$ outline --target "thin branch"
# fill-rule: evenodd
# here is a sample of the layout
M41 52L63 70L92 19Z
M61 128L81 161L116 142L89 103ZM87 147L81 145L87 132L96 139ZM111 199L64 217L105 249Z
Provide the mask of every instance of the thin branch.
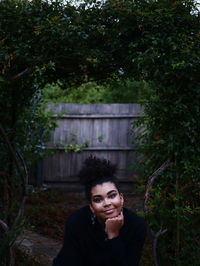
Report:
M14 266L15 262L13 251L12 246L11 244L8 249L8 252L9 256L7 258L8 260L6 264L8 266ZM3 228L5 236L8 237L8 235L10 231L8 226L4 221L0 219L0 226ZM1 241L3 240L1 237Z
M148 202L150 197L150 193L154 184L157 179L168 167L172 165L172 163L169 159L163 163L148 179L148 181L144 198L144 212L147 213L148 211ZM151 230L151 233L153 237L153 254L155 265L155 266L159 266L158 253L157 254L158 239L160 236L167 232L167 229L162 230L162 225L160 229L158 232L153 232L155 231Z
M144 211L147 212L148 210L147 204L149 200L150 196L150 192L153 186L153 185L158 177L159 176L172 164L170 160L169 159L163 163L148 179L148 181L145 194L144 199Z
M11 246L9 249L9 257L8 266L15 266L15 257L13 252L13 248Z
M199 246L200 246L200 239L195 239L196 244Z
M19 73L14 76L13 76L8 79L13 80L14 80L18 79L27 74L31 72L31 68L26 68L26 69Z
M23 215L24 214L24 210L26 198L26 193L27 193L26 189L28 182L28 173L26 165L24 160L22 156L18 150L17 152L16 152L21 161L21 162L23 166L24 172L22 187L22 197L19 209L16 217L13 223L11 230L16 226L19 220Z
M153 237L153 252L155 264L155 266L159 266L158 256L157 253L158 239L159 237L167 232L167 229L162 230L162 226L161 229L157 232L156 233L152 230L151 229L151 233Z
M4 232L8 232L9 228L7 224L2 220L0 218L0 226L3 228Z
M24 175L23 171L22 171L17 158L16 155L16 154L6 134L4 129L0 123L0 135L2 135L3 141L4 139L6 144L7 144L9 151L12 156L14 160L19 173L23 181L24 179Z
M24 209L26 200L26 196L24 196L21 201L20 206L18 211L17 216L16 216L11 228L11 230L14 229L20 219L23 215L24 213Z
M0 224L4 230L9 240L9 234L11 234L11 232L15 230L15 226L19 223L18 222L23 215L26 198L26 188L28 181L28 173L25 162L23 158L19 152L15 152L3 128L1 124L0 125L0 134L8 147L8 149L10 153L13 158L22 181L22 197L21 202L19 207L18 212L10 229L9 228L2 220L0 220ZM10 244L8 252L9 252L8 261L8 266L14 266L14 257L13 253L12 246L14 242L10 242L9 244ZM21 168L18 160L19 158L23 166L23 171ZM17 157L18 154L18 159Z
M26 194L26 188L28 184L28 171L26 165L26 164L23 157L22 156L19 151L16 151L17 154L22 164L24 172L23 179L23 185L22 183L23 187L23 193L25 197Z

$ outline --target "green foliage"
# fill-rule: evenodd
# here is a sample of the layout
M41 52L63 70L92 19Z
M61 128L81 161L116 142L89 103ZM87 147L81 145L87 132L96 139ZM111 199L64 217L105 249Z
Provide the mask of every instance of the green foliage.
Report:
M77 137L76 133L71 133L68 143L64 146L65 152L73 152L80 153L85 148L89 147L89 142L90 141L86 140L81 145L77 143Z
M84 104L93 103L102 103L104 100L105 89L103 85L98 85L94 82L89 82L80 86L66 89L62 89L59 85L59 83L57 84L48 84L44 89L44 98L47 103L86 103Z
M129 79L122 80L117 78L108 80L103 84L97 84L96 82L92 82L84 83L80 86L66 89L62 89L63 85L58 82L57 84L47 84L43 90L44 96L44 101L48 103L82 103L86 104L101 103L141 103L145 102L148 97L149 91L149 86L146 82L142 81L136 81Z
M110 80L110 81L107 86L107 90L104 96L106 103L142 103L146 102L149 96L149 89L150 91L149 85L144 81L138 81L128 78L130 79L119 80L121 79L116 79Z
M46 152L45 153L44 146L49 138L52 131L56 126L56 122L51 119L51 112L46 111L46 105L41 103L41 97L39 91L32 99L29 106L25 107L23 111L21 109L19 114L17 112L15 106L10 106L10 108L7 108L7 114L11 116L9 120L6 116L6 120L2 113L1 120L5 128L13 146L21 154L28 164L28 166L37 160L42 158ZM1 147L1 151L0 155L3 156L1 160L2 171L7 171L5 165L7 165L6 161L9 157L9 153L5 157L6 150L5 144L2 140L0 143ZM12 116L15 111L15 120L12 120Z
M52 120L52 111L47 111L46 104L43 104L41 97L39 92L32 100L30 106L25 109L23 113L21 113L20 117L17 122L16 125L17 130L20 130L20 134L16 134L16 141L18 148L22 153L24 158L26 158L27 162L31 162L31 164L36 161L42 158L46 155L47 151L45 149L45 144L50 138L51 134L53 130L57 125L56 120Z
M92 140L88 141L90 140L84 140L82 144L78 144L77 141L77 132L72 132L69 137L69 139L67 143L67 144L64 145L65 152L74 152L78 153L82 152L84 148L86 148L90 146L90 141ZM96 139L101 143L103 141L104 137L105 136L101 135Z
M3 126L11 145L16 153L16 158L20 163L22 157L26 163L27 169L29 171L34 162L40 159L47 154L46 150L44 149L44 145L48 139L52 130L56 126L55 122L51 120L51 114L45 111L45 105L41 103L40 93L38 92L31 100L31 105L27 106L22 109L22 106L10 105L9 101L5 103L4 98L0 98L0 103L6 107L5 112L0 114L1 120L1 124ZM0 195L1 193L0 202L0 219L4 221L8 226L10 231L8 235L1 239L0 256L3 264L6 260L8 247L12 246L17 236L18 236L24 225L24 218L20 219L20 223L13 227L13 224L19 211L22 196L24 192L23 181L16 168L13 156L10 153L5 141L1 135L0 142ZM4 90L4 95L7 93ZM24 171L22 164L21 167Z
M200 96L199 84L200 80L200 71L199 60L200 56L199 37L199 18L194 12L194 1L151 1L151 6L145 6L142 12L144 16L144 39L150 46L136 59L145 79L152 80L154 84L151 88L151 96L149 102L145 106L145 116L141 122L143 134L140 138L139 148L144 156L144 178L149 176L169 158L173 165L160 176L151 191L151 196L148 206L147 218L153 230L157 232L161 227L168 230L159 240L159 252L161 265L199 265L199 258L200 248L198 244L200 232L199 227L200 218L199 214L200 198L199 192L200 184L200 144L199 140L200 116L199 108Z

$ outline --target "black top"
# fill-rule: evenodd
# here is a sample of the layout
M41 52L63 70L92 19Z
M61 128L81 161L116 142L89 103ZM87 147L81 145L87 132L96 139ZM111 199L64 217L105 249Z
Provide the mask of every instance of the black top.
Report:
M88 205L74 212L67 220L65 230L64 243L62 249L54 260L53 266L138 266L146 235L147 227L144 220L126 208L123 209L124 219L124 224L120 231L119 236L109 240L102 226L96 221L92 223L91 215L93 215Z

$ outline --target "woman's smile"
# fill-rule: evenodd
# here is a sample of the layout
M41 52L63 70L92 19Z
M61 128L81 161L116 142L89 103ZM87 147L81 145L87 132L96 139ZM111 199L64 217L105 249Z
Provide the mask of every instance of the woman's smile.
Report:
M115 210L113 207L112 209L106 210L105 211L106 214L112 214Z

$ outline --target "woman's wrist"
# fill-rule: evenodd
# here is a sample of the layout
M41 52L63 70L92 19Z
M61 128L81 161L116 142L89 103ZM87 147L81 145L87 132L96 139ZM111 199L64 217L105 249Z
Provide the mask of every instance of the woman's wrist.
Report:
M116 234L107 234L107 238L110 239L116 238L119 234L115 233Z

